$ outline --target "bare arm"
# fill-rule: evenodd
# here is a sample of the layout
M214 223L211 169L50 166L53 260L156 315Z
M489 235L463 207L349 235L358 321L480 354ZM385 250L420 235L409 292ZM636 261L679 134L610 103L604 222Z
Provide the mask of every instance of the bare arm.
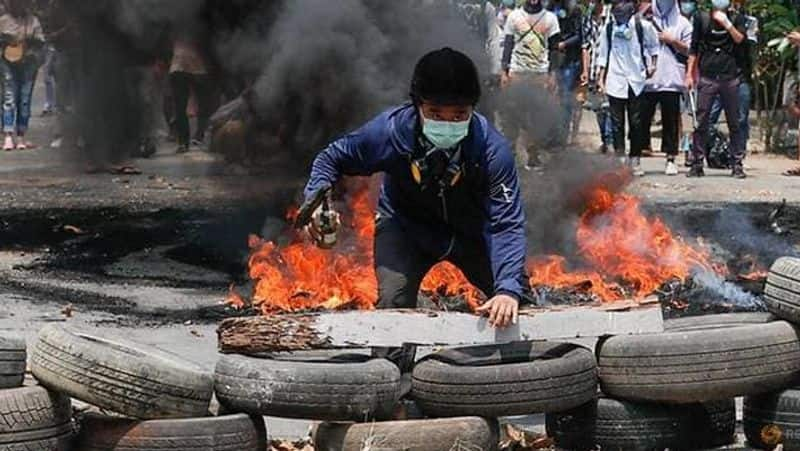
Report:
M686 88L689 90L693 89L695 84L694 75L697 68L698 61L697 56L693 54L689 56L686 72L685 81Z

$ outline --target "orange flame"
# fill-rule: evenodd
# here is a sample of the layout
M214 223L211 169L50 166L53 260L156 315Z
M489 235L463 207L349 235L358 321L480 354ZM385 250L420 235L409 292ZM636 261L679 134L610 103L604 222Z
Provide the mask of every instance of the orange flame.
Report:
M707 250L700 245L691 246L677 236L658 218L649 218L642 213L638 199L630 195L613 193L609 187L595 187L588 192L576 235L579 252L586 269L577 271L567 270L567 260L561 256L549 256L530 259L528 266L531 285L563 288L590 293L605 301L618 300L631 294L636 298L644 298L672 278L686 279L695 268L720 272L719 266L712 263ZM348 191L355 193L349 200L349 215L345 217L339 243L334 250L320 250L303 234L295 233L289 245L282 246L250 236L249 276L255 282L253 302L264 314L311 309L373 309L377 300L377 282L373 267L374 209L368 181L360 181ZM422 282L421 291L432 296L461 296L473 310L485 298L484 294L472 286L460 270L449 263L441 263L433 268ZM244 305L241 297L232 290L227 303L236 306ZM288 213L289 218L296 214L295 210Z
M625 194L615 194L605 188L600 187L590 191L586 208L580 219L576 235L579 253L591 271L577 272L566 272L564 258L554 256L528 264L532 286L544 285L558 288L571 287L583 283L588 291L605 301L621 299L622 285L631 290L633 298L643 298L657 290L664 282L674 278L685 279L696 269L721 272L721 266L712 263L707 249L699 245L695 246L689 245L676 235L658 218L649 218L642 213L638 198Z

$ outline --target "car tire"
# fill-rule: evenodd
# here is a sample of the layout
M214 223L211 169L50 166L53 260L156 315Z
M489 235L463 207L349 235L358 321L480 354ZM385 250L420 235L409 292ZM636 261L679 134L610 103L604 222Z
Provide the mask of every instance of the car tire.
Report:
M498 345L479 346L445 350L428 356L417 364L412 374L412 396L426 415L433 417L472 416L493 417L518 415L567 410L585 403L594 398L597 391L596 363L593 353L587 349L571 344L547 342L521 342Z
M31 353L31 368L34 376L45 386L53 390L63 392L86 403L124 415L140 419L186 418L207 416L213 389L213 376L194 364L153 347L119 339L76 331L57 325L50 325L42 329Z
M686 317L668 320L664 321L664 330L670 332L686 332L696 330L706 330L716 328L736 327L755 324L765 324L779 319L772 314L767 312L753 312L751 313L732 313Z
M253 417L243 414L191 419L148 420L142 421L91 414L83 417L75 451L264 451L267 447L267 438L264 420L260 417Z
M277 359L257 358L230 354L223 355L217 364L215 374L215 385L217 397L222 407L228 412L241 412L250 414L329 421L362 421L390 418L400 396L400 370L388 360L371 358L366 355L315 356L311 358L297 357L282 357Z
M0 337L0 389L15 388L23 386L27 363L26 344L24 338L14 336L4 335Z
M40 386L25 386L25 387L0 390L0 448L4 451L69 451L75 429L71 417L72 413L70 400L68 396L59 393L51 392Z
M777 316L794 323L800 323L800 259L791 257L782 257L775 261L771 268L767 278L764 294L764 300L767 305L768 310Z
M635 403L600 397L596 402L592 402L566 412L547 414L546 425L548 436L553 437L557 448L583 451L596 449L597 444L602 450L647 451L655 449L705 449L727 445L733 442L736 424L735 400L717 401L701 404L672 405L645 403Z
M770 323L745 325L737 327L712 327L684 332L678 331L647 335L609 337L598 346L598 369L602 393L615 398L647 402L690 403L725 399L777 390L792 384L800 374L800 341L797 330L786 321L775 321Z
M749 444L759 449L773 449L779 444L783 444L783 449L788 451L795 450L800 450L800 389L795 388L782 391L754 396L746 397L744 401L743 423L745 435Z
M320 423L313 434L314 449L318 451L359 451L367 449L386 450L435 451L455 449L492 451L498 449L498 428L496 420L476 417L460 417L458 418L400 421L354 424L332 423Z

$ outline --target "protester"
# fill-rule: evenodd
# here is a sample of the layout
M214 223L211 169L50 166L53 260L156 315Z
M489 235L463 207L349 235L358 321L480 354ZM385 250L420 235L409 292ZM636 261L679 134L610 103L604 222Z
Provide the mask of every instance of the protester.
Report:
M64 0L51 0L48 5L47 15L49 28L45 29L48 43L52 45L55 51L55 59L51 63L53 67L54 78L57 82L55 93L55 101L50 105L57 106L56 112L58 113L55 136L50 145L53 148L60 148L68 131L75 132L74 116L75 106L81 74L79 69L81 58L80 34L76 22ZM70 142L77 142L77 136L70 136Z
M516 0L502 0L499 6L496 10L492 4L487 1L488 29L487 50L490 60L490 69L493 76L499 77L502 71L503 45L505 37L504 31L506 22L508 17L515 8L516 4Z
M516 322L519 304L531 294L525 268L526 242L520 184L509 144L484 117L473 110L481 95L480 79L474 63L464 54L447 47L427 54L417 63L411 86L411 103L391 109L375 118L359 130L335 141L318 155L313 165L298 218L298 225L307 225L318 243L323 244L315 230L321 201L342 176L384 173L375 232L374 264L378 282L379 308L413 308L417 306L419 286L429 269L438 261L449 261L464 271L465 276L490 298L480 309L495 327L506 327Z
M743 66L741 58L740 44L746 40L746 24L743 15L736 14L729 19L730 5L729 0L713 0L713 10L709 12L702 12L695 16L691 48L685 82L688 90L698 88L698 101L697 110L698 122L694 137L692 168L687 175L692 178L705 176L703 168L710 125L710 112L714 98L718 95L725 111L731 138L730 154L733 167L732 176L736 178L747 178L742 166L744 153L742 146L741 130L739 126L739 88ZM695 80L695 71L699 71L699 80Z
M745 157L747 152L747 145L750 135L750 125L749 116L752 96L753 74L756 47L759 39L759 22L757 18L746 14L744 7L745 0L734 0L733 9L744 16L746 33L746 40L741 43L738 49L741 66L741 74L738 92L739 98L739 110L738 123L742 141L741 148ZM722 103L719 95L717 95L711 108L711 117L710 121L711 127L717 127L722 111Z
M681 104L682 114L680 117L679 126L681 138L680 151L684 153L685 157L685 167L691 167L691 144L693 131L693 127L684 127L684 114L688 113L694 117L693 105L690 98L697 93L693 91L689 92L685 91ZM692 24L694 21L694 16L697 9L697 5L695 1L680 1L681 14ZM692 125L694 125L694 119L692 119Z
M655 30L649 22L641 19L636 13L636 7L632 1L623 0L614 5L612 12L612 19L601 34L598 64L601 70L598 82L601 91L608 95L612 120L614 124L614 147L618 156L624 159L626 147L625 123L626 113L630 130L630 153L627 162L634 174L638 176L645 175L641 165L641 154L645 145L642 120L643 106L643 93L647 79L652 77L656 70L658 59L658 38Z
M587 12L584 18L582 35L583 39L582 51L583 69L581 76L581 84L588 87L589 94L588 99L589 108L595 113L601 138L600 153L606 153L613 145L614 131L607 97L598 91L597 87L598 83L599 69L597 63L599 56L599 49L601 36L610 17L610 7L590 1Z
M25 140L31 114L31 103L36 74L40 65L41 51L45 43L43 31L39 20L30 10L29 2L25 0L7 0L7 13L0 16L0 38L3 48L3 54L0 60L0 69L3 79L3 129L5 137L2 149L9 151L15 149L15 138L17 150L25 150L32 145Z
M581 69L582 59L582 24L583 16L578 4L577 0L559 0L554 4L553 12L558 16L561 41L556 45L558 60L556 67L558 90L562 114L559 130L560 134L559 143L566 144L573 128L573 119L576 106L576 94L575 89Z
M174 103L175 126L178 144L177 153L181 154L189 151L189 145L201 146L204 140L204 135L212 112L211 95L213 89L207 59L202 52L200 44L191 33L181 29L176 35L173 44L173 53L169 71L171 92ZM197 102L197 128L193 137L190 142L191 131L187 109L192 92Z
M667 155L665 174L673 176L678 174L678 168L675 162L679 146L679 129L681 96L684 90L684 81L692 30L691 22L681 15L678 0L656 0L652 6L653 15L651 21L657 31L660 44L657 68L654 76L647 81L643 101L642 125L646 130L650 130L657 106L661 107L662 131L662 140L661 151Z
M502 66L501 85L507 87L511 82L526 85L531 89L547 89L555 84L550 71L550 52L559 44L560 26L556 15L546 9L541 0L527 0L522 8L515 9L509 16L506 22ZM536 148L529 143L524 143L524 154L517 156L518 164L527 169L540 164ZM513 138L529 134L525 128L505 131Z
M787 100L787 108L791 116L800 122L800 74L797 74L797 76L789 91L789 97ZM799 125L798 134L798 158L800 158L800 127ZM796 44L800 47L800 43Z

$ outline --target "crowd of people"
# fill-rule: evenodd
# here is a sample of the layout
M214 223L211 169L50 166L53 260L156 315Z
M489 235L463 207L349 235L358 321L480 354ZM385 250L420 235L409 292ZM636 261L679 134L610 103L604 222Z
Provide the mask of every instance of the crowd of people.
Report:
M711 10L701 10L695 1L663 0L615 0L606 2L569 0L504 0L497 5L487 4L489 31L488 52L503 88L515 84L554 91L562 114L559 118L561 143L566 142L581 120L577 112L584 105L596 113L601 152L612 150L638 176L644 175L640 157L653 149L651 136L656 110L660 109L662 133L661 150L666 156L665 175L679 174L677 159L680 150L686 153L687 177L703 177L711 142L722 112L726 114L729 139L726 154L717 163L729 168L733 177L746 178L743 163L750 135L749 116L753 94L753 77L755 54L759 40L759 20L748 13L744 0L712 0ZM786 102L790 114L799 117L800 85L795 81ZM529 168L541 164L532 149L537 145L523 142L516 147L525 149L524 165ZM785 38L800 48L800 31L792 31ZM686 112L693 118L691 127L683 120ZM504 130L508 136L516 137L513 131Z
M733 177L746 178L743 162L750 136L749 115L754 96L753 77L755 52L759 44L759 21L748 13L745 0L713 0L709 11L693 0L494 0L485 5L488 19L488 50L492 72L502 89L533 90L550 93L560 110L553 117L558 130L543 143L536 142L530 121L505 122L499 110L497 119L505 135L516 142L517 165L527 168L541 166L541 148L574 141L585 108L596 115L600 152L616 154L637 175L644 175L640 158L654 149L651 134L656 118L660 118L660 149L666 156L664 171L667 175L679 174L678 156L684 152L688 176L701 177L712 146L720 141L716 127L724 110L727 120L726 154L718 164L730 168ZM86 62L86 43L68 0L1 0L0 8L3 150L24 150L35 146L25 138L30 121L33 90L38 75L44 78L44 115L58 115L60 132L51 145L59 148L82 90L98 89L98 97L105 97L101 87L89 85L85 71L91 72L94 61ZM209 51L208 30L195 30L190 19L185 26L175 22L139 45L154 49L124 73L125 82L110 85L144 101L148 111L137 112L140 122L162 116L178 154L206 144L209 121L216 108L245 90L240 82L234 88L218 81L219 68ZM133 156L147 157L155 153L158 140L148 132L126 141L136 141ZM800 81L788 82L787 112L800 118ZM794 45L800 48L800 29L785 36ZM75 145L84 145L83 136L72 136ZM119 48L108 46L108 53L121 53ZM98 43L97 53L105 51L102 43ZM158 128L144 125L142 131Z

